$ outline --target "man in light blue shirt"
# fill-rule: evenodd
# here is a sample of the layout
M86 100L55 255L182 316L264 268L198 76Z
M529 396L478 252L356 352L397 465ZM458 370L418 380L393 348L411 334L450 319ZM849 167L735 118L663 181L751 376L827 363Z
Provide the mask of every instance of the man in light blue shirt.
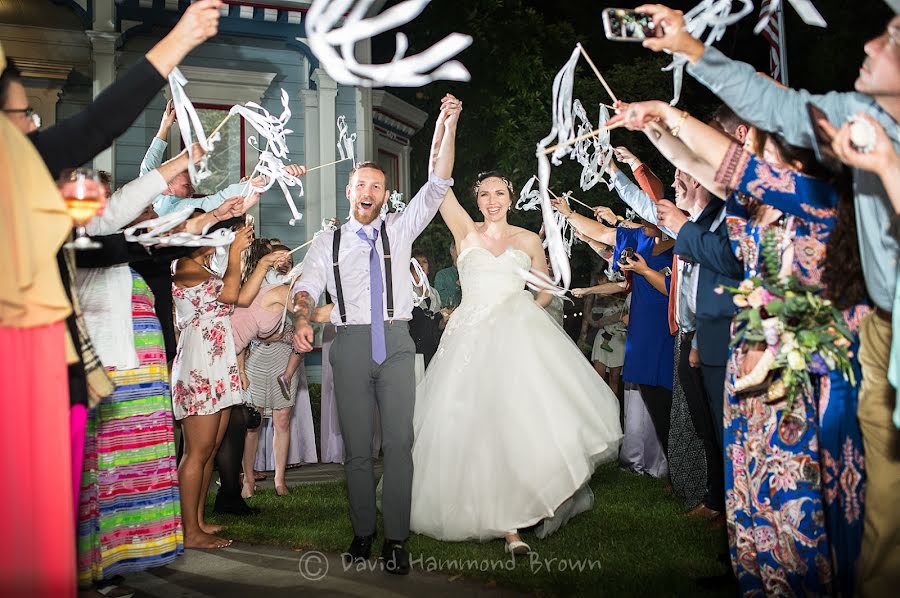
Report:
M897 272L898 242L887 232L893 210L879 176L875 173L853 169L855 205L863 276L870 296L877 309L860 324L859 358L863 376L859 394L858 415L864 444L867 474L863 541L857 569L858 593L864 597L892 595L900 585L900 511L895 506L900 487L900 432L892 424L890 416L896 396L887 379L892 334L891 315ZM812 148L816 136L807 113L807 104L811 103L823 111L830 122L839 126L858 113L866 113L878 121L894 144L895 150L900 150L900 15L893 17L883 34L865 44L866 57L854 85L856 92L832 92L822 95L786 88L765 77L759 76L752 66L730 59L714 48L705 46L686 32L682 13L658 5L642 7L642 11L652 14L663 37L645 40L642 45L656 51L663 50L686 57L689 61L688 72L717 95L743 119L761 129L778 133L789 143ZM896 2L890 2L896 14L900 9Z
M226 199L243 194L247 183L236 183L228 186L214 194L202 197L193 197L195 190L191 182L189 173L185 172L172 179L169 183L166 191L156 197L153 201L155 211L160 216L188 207L198 208L208 212L213 210L223 203ZM170 100L163 114L159 129L145 155L140 167L141 176L156 169L162 164L167 144L165 140L168 136L170 128L175 121L175 113L173 104Z

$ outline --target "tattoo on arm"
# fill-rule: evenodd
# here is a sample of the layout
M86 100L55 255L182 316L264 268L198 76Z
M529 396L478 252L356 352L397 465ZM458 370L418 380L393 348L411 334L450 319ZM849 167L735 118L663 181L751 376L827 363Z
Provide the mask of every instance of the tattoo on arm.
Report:
M296 319L309 321L315 309L316 303L310 295L305 291L301 291L294 297L294 307L293 309Z

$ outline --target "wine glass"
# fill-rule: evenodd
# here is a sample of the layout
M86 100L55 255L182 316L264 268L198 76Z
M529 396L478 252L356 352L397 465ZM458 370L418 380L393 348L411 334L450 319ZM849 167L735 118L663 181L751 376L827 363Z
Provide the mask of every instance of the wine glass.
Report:
M59 180L59 185L68 213L72 218L76 227L76 238L63 246L80 250L101 248L101 244L90 239L86 233L85 227L90 220L102 210L105 204L107 192L105 186L101 181L99 172L90 168L77 168L63 171Z

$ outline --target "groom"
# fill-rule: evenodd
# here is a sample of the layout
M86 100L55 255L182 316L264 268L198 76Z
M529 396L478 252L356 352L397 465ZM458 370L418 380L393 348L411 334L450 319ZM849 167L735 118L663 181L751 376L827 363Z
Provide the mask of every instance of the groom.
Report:
M300 352L312 351L313 331L308 321L322 292L327 289L336 302L331 319L337 330L330 352L338 414L345 447L345 466L354 539L344 558L351 561L368 560L375 535L376 515L375 484L371 451L373 436L373 415L376 401L381 415L382 447L384 452L383 511L385 539L382 552L387 572L406 575L410 568L405 543L409 533L412 474L413 415L415 399L414 359L415 347L407 326L413 312L413 291L409 269L412 244L436 214L450 186L454 159L456 126L461 108L457 99L448 96L443 99L437 126L445 128L440 147L432 147L430 161L434 166L428 181L402 212L379 216L389 193L383 168L370 161L354 166L345 192L350 204L350 220L334 232L321 233L312 244L305 259L303 273L294 288L295 349Z

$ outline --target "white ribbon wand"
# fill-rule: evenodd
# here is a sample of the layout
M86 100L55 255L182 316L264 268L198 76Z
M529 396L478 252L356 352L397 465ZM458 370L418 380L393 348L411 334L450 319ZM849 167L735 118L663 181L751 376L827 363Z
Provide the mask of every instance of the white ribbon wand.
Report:
M188 81L177 67L172 70L168 78L171 90L173 104L176 114L176 120L185 146L188 152L188 171L192 184L196 185L211 175L208 165L209 155L212 151L216 142L220 139L217 128L208 138L204 132L203 127L196 110L185 92L184 87ZM200 158L199 163L195 166L193 146L193 133L197 134L197 142L204 150L205 154Z
M405 0L372 17L365 17L375 0L314 0L306 15L306 40L323 67L334 80L344 85L369 87L382 86L405 87L419 87L436 80L470 81L470 74L462 64L451 58L469 46L473 41L470 36L453 33L419 54L406 56L409 45L408 39L402 32L395 35L396 50L393 59L385 64L360 64L353 53L357 42L371 39L381 33L406 26L425 9L431 0Z

